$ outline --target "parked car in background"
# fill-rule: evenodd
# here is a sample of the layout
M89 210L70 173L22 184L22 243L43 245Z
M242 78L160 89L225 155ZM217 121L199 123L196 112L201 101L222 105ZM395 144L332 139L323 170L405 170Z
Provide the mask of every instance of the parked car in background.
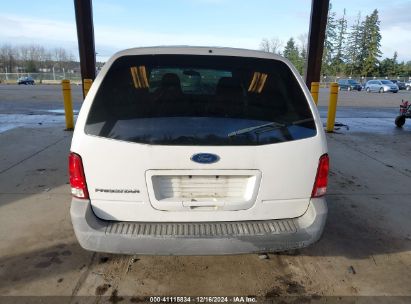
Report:
M74 132L69 159L69 169L72 198L71 217L75 233L81 246L87 250L126 254L190 255L208 255L280 251L308 246L321 237L328 209L325 198L329 168L326 139L319 114L308 89L297 71L287 59L271 53L227 48L181 47L130 48L115 54L105 65L97 77L81 109Z
M352 90L361 91L362 89L362 87L360 83L355 80L349 79L341 79L338 81L339 89L339 90L343 90L352 91Z
M367 93L372 92L380 92L378 93L390 92L397 93L399 89L397 85L392 82L388 80L371 80L366 83L365 88L365 89Z
M35 83L34 79L32 77L28 76L26 76L18 78L17 83L18 85L22 84L27 85L34 85Z
M405 90L406 88L405 83L398 80L391 80L391 82L392 82L398 86L399 90Z

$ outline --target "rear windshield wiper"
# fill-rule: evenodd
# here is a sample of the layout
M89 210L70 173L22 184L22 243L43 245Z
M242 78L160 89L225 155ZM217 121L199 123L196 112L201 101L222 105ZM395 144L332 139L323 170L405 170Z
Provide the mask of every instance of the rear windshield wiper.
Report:
M246 128L234 131L229 133L227 137L234 137L238 135L254 132L258 134L278 129L294 125L304 124L302 123L310 122L314 120L313 118L306 118L308 119L299 120L288 123L284 123L272 122L256 126Z

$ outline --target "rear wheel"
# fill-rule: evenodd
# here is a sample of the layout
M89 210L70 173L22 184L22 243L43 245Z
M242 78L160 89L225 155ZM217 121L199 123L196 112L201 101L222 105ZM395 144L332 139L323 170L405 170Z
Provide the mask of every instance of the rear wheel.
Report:
M384 91L383 87L382 89L381 87L379 90L379 93L383 93Z
M405 120L406 120L405 116L397 116L395 120L395 122L396 126L400 128L405 124Z

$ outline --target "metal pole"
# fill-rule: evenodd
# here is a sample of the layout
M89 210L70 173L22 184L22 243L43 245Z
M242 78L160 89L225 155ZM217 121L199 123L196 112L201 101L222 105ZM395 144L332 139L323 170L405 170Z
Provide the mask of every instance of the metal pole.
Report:
M320 78L322 59L327 21L329 4L329 0L312 0L310 24L308 47L308 51L306 65L306 70L305 79L307 87L310 87L312 82L319 82Z
M92 5L92 0L74 0L77 30L79 53L81 69L82 85L84 79L90 79L94 80L96 75L96 62L95 53L94 32L93 28ZM84 93L84 87L83 90Z

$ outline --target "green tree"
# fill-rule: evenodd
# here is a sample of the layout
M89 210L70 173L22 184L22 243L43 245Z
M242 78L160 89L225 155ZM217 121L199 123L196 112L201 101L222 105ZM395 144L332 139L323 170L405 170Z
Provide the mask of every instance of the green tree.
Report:
M402 72L402 66L398 63L397 59L398 57L398 53L394 52L393 58L386 58L380 62L379 67L380 76L398 76L403 73Z
M305 74L306 64L307 56L308 38L308 33L305 33L300 35L299 34L298 38L300 46L299 48L300 52L300 57L302 69L301 71L301 75Z
M369 15L362 19L360 11L353 24L348 25L346 9L344 9L342 16L337 17L336 13L332 11L332 5L330 4L329 9L325 37L321 72L326 75L357 76L388 76L392 77L399 76L404 77L411 76L411 61L398 63L398 52L394 52L393 57L381 59L381 39L379 13L376 9ZM283 56L289 59L301 74L303 72L307 55L307 39L306 35L300 35L297 40L297 44L293 37L289 39L284 49ZM279 53L278 49L282 45L278 39L263 39L260 45L260 49L271 52Z
M306 48L302 47L300 53L300 58L299 56L301 67L301 69L300 74L303 75L305 74L306 65L305 65L307 58L307 52Z
M411 76L411 61L407 61L407 62L404 66L404 72L405 70L404 76Z
M362 43L363 35L363 29L361 19L361 14L359 11L357 18L355 22L351 27L348 40L345 51L347 59L347 64L345 70L346 74L351 76L356 75L360 75L361 71L362 62L361 61L361 53L360 48Z
M301 75L303 71L304 62L300 56L300 53L298 47L295 42L293 37L292 39L292 36L287 42L285 48L284 46L283 56L289 60L296 68L299 72Z
M398 59L398 55L397 51L395 51L392 59L393 63L393 75L397 75L398 74L399 66L397 59Z
M386 58L380 62L379 69L379 75L384 76L392 76L394 75L393 70L394 72L394 65L393 60L389 58Z
M332 60L332 69L335 75L339 75L344 68L345 58L346 57L345 50L345 46L347 30L347 24L346 11L344 8L343 16L336 21L336 33L334 45L335 45L335 55Z
M410 77L411 75L411 61L406 61L408 62L403 61L399 63L400 62L397 62L396 52L395 52L392 60L397 63L395 63L394 62L395 68L395 76L406 77Z
M375 9L371 15L367 16L364 22L364 32L363 47L362 52L364 56L364 63L362 67L362 74L365 76L372 76L378 74L379 68L379 59L382 54L380 50L381 44L380 21L378 15L378 10Z
M406 62L402 61L402 62L397 64L396 71L397 75L402 77L411 76L411 61Z
M322 74L328 74L332 73L331 67L333 56L335 49L336 31L336 13L332 11L332 5L330 2L328 13L326 29L325 34L324 47L322 61Z

